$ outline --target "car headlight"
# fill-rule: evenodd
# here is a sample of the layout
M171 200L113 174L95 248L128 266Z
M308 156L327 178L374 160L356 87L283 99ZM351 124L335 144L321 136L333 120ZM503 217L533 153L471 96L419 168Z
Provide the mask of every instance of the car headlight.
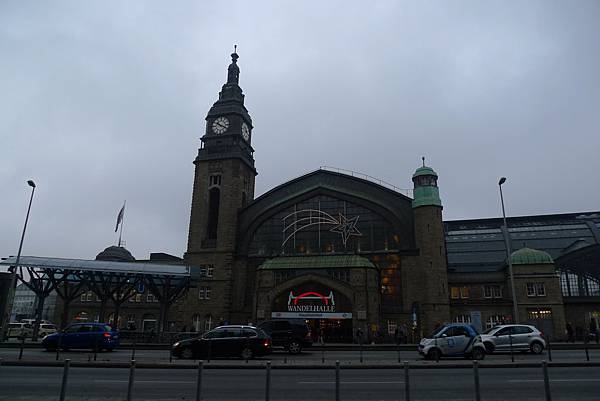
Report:
M175 348L179 346L180 344L180 342L175 342L177 343L174 343L172 347Z

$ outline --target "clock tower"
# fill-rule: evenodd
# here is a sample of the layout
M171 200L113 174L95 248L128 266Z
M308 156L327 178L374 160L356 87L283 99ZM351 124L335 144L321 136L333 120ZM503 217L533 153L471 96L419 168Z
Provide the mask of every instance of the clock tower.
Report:
M251 143L253 132L252 120L244 104L244 95L239 85L240 70L237 64L238 55L235 51L231 56L232 61L228 68L227 81L222 87L217 100L207 114L205 132L201 139L201 146L194 161L195 171L187 251L185 255L186 264L202 267L205 274L198 284L198 289L191 288L186 307L185 315L192 316L193 324L198 325L197 329L204 330L210 326L230 320L229 311L231 310L233 277L232 271L236 245L236 231L238 211L253 199L256 172Z

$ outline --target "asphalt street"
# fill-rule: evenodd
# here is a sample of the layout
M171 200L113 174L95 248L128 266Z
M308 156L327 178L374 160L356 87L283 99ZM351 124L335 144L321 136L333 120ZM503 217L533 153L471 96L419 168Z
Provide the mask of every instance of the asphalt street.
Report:
M500 369L480 369L481 400L545 400L542 368L504 368ZM62 369L43 367L4 367L0 368L0 400L57 400L60 392ZM448 400L457 401L474 399L474 381L472 369L422 369L410 371L409 385L412 400ZM298 369L290 370L272 369L270 400L335 400L335 370ZM340 370L340 400L404 400L404 372L398 369ZM266 370L256 370L204 369L202 387L202 400L265 400ZM195 400L197 370L182 370L136 369L133 391L133 400ZM127 393L129 369L84 368L71 368L68 380L67 400L124 400ZM550 387L553 400L598 400L600 392L600 379L595 368L549 368Z
M321 363L324 358L326 363L332 363L338 359L342 364L355 364L360 363L360 352L355 350L341 351L333 351L329 350L324 352L309 349L298 355L291 355L281 350L276 350L273 354L248 362L252 364L263 364L268 360L272 360L274 364ZM363 363L397 363L399 356L402 361L423 361L416 351L401 351L399 355L397 351L387 350L378 350L376 351L363 351ZM169 350L136 350L135 355L136 361L144 363L170 363ZM586 352L582 349L575 350L552 350L552 358L553 362L579 362L586 361ZM118 349L112 352L103 352L96 355L97 361L116 362L128 362L133 356L132 350ZM54 361L57 353L47 352L39 348L24 348L22 360L29 361ZM89 351L79 351L60 352L59 360L63 360L67 358L73 361L84 361L93 360L93 353ZM547 351L538 356L530 353L514 353L514 361L527 362L539 362L550 359ZM500 362L511 362L511 357L510 353L487 355L483 363ZM11 348L0 348L0 358L6 360L17 360L19 353L19 349ZM600 361L600 349L587 350L591 361ZM240 359L222 360L218 363L225 363L240 364ZM181 361L174 359L172 363L180 364L195 363L194 361Z

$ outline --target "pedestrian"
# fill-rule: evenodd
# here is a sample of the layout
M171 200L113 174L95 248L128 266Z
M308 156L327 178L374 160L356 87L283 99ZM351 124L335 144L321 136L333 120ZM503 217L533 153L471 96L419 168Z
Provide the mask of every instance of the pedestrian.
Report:
M574 342L574 335L573 328L570 322L567 322L566 326L567 336L567 342Z
M590 340L594 339L597 345L599 342L599 334L596 320L594 319L593 318L590 322Z
M362 344L363 340L363 332L361 328L359 326L356 331L357 342L360 344Z
M408 337L408 329L406 325L406 324L403 323L400 327L400 343L404 344L407 343Z
M394 340L397 346L398 345L400 344L400 339L399 330L397 326L394 331Z

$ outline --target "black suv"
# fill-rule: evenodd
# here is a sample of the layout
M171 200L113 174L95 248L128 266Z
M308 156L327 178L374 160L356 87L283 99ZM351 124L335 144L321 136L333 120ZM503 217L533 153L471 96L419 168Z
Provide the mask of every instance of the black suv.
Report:
M288 320L284 319L277 319L263 322L258 327L271 336L273 346L282 346L292 354L297 354L301 352L303 348L312 346L312 342L310 327L302 320L298 320L292 319Z

